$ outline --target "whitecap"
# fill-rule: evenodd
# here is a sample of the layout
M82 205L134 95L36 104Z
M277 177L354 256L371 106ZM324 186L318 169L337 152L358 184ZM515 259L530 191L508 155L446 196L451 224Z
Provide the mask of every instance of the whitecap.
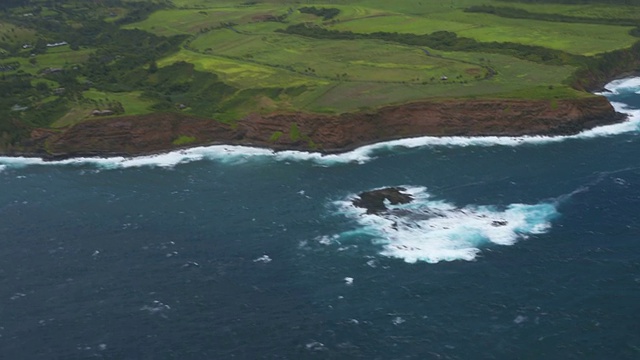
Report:
M625 78L612 81L604 86L604 88L613 94L617 95L623 92L637 92L640 88L640 77L631 77L629 78Z
M32 157L12 157L0 156L0 171L6 167L19 168L36 165L50 165L73 165L77 166L90 165L102 170L128 168L149 167L172 168L180 164L203 160L210 160L228 164L236 164L269 159L282 162L291 161L305 161L327 166L343 163L363 163L369 161L370 157L366 154L369 150L365 147L341 154L326 154L315 152L289 151L275 151L268 149L244 146L222 145L198 147L178 151L146 156L132 157L83 157L54 161L46 161L40 158Z
M305 345L306 349L310 351L324 351L328 350L326 346L322 343L317 341L311 341Z
M401 259L408 263L414 263L420 261L431 263L460 260L472 261L477 258L481 248L488 245L512 245L521 239L546 232L551 226L551 220L559 215L556 208L558 202L543 202L531 205L514 203L503 207L487 205L470 205L459 207L445 201L433 199L424 187L406 187L415 199L411 203L399 205L388 205L389 211L378 214L367 214L365 209L355 207L352 203L352 198L335 202L340 213L353 220L358 226L358 231L350 230L339 234L341 240L345 242L368 240L379 246L379 255Z
M527 317L522 315L519 315L512 321L516 324L521 324L527 321L528 319Z
M263 256L257 258L253 260L253 262L268 263L269 263L273 260L267 255L263 255Z
M171 310L170 306L161 302L157 300L154 300L151 305L145 305L140 308L141 311L146 311L152 314L160 313L166 311Z

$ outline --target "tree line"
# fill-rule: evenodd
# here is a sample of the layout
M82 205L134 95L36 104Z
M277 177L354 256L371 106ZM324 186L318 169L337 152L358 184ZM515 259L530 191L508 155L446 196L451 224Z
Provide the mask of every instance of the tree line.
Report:
M298 10L302 13L306 13L315 15L319 17L321 17L325 20L329 20L337 16L340 12L340 10L336 8L325 8L307 7L303 7Z
M629 32L634 36L640 36L640 20L630 18L626 19L622 18L601 18L574 16L560 14L546 13L540 13L530 12L524 9L509 7L500 7L488 5L479 5L466 8L464 11L472 13L485 13L507 18L526 19L556 22L598 24L624 26L637 26Z
M499 1L508 2L533 3L550 4L573 4L577 5L582 4L604 4L621 5L640 6L640 0L501 0Z
M280 32L321 39L348 40L369 39L386 41L415 46L422 46L445 51L463 51L497 53L504 54L530 61L547 64L562 65L582 63L584 57L559 50L551 49L540 46L525 45L511 42L480 42L474 39L459 36L455 33L447 31L439 31L429 34L416 35L411 33L383 32L377 32L365 34L348 31L331 30L318 26L302 24L296 24L281 30L275 30Z

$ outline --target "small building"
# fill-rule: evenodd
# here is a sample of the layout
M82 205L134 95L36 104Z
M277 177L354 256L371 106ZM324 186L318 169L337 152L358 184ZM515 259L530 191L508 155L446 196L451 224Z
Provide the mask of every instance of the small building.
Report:
M11 107L11 111L24 111L28 109L28 106L22 106L18 104L16 104Z
M448 77L444 75L442 76L441 76L440 80L444 80L442 81L448 80Z
M91 113L92 116L107 116L115 114L113 113L115 112L109 109L103 110L94 109Z
M62 72L64 70L61 68L47 68L42 71L43 74L49 74Z
M49 47L55 47L67 45L69 44L65 41L60 41L62 42L51 43L47 43L46 46Z

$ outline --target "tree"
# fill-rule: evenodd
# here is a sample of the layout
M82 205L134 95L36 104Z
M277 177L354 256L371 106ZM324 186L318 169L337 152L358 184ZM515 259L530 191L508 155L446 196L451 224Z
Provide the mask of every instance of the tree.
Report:
M158 71L158 67L156 61L154 60L152 60L149 65L149 70L148 68L149 73L156 73Z

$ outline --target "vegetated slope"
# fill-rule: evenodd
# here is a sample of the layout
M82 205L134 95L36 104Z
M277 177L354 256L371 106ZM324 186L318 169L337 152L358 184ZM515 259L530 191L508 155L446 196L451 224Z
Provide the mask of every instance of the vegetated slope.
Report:
M452 3L368 0L350 1L310 1L301 6L282 0L251 1L229 0L214 3L200 0L150 1L105 0L100 2L66 0L53 2L35 0L4 3L5 12L0 17L0 96L0 147L28 148L35 128L52 128L64 133L76 124L101 118L157 113L176 114L176 118L214 119L232 124L253 115L308 113L335 114L375 111L384 106L428 99L434 104L451 98L510 99L532 99L549 104L560 99L590 98L583 90L590 89L617 73L634 70L638 61L635 16L627 10L635 4L613 5L598 3L598 14L589 13L594 5L572 4L540 5L518 2L468 0ZM195 136L176 133L170 143L177 146L200 141ZM276 137L284 129L275 129L267 137Z

